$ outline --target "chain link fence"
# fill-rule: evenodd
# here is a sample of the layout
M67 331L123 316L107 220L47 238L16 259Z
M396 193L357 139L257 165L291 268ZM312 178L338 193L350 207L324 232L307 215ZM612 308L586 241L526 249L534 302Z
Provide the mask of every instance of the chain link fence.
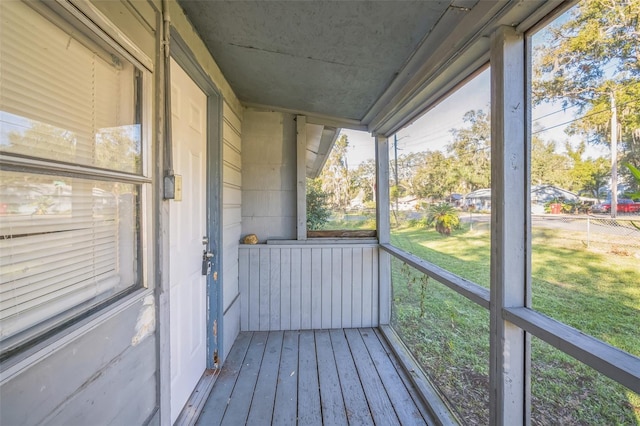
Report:
M543 231L544 235L550 234L556 239L562 239L566 247L581 247L597 251L625 255L640 255L640 216L619 217L615 219L606 216L590 215L532 215L532 228L535 242L536 236L536 231ZM544 230L552 230L545 234Z

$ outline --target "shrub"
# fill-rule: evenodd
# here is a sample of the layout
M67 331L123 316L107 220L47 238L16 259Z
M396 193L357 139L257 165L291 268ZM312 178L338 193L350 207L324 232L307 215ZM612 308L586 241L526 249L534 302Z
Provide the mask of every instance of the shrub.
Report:
M317 230L322 228L324 224L326 224L331 216L331 211L328 206L328 200L329 194L322 190L320 181L316 179L308 179L307 182L306 198L307 202L307 228L310 230Z
M427 222L428 226L435 226L436 231L443 235L450 235L453 230L459 228L460 224L460 220L455 208L447 203L439 203L441 204L436 204L429 207L427 217Z

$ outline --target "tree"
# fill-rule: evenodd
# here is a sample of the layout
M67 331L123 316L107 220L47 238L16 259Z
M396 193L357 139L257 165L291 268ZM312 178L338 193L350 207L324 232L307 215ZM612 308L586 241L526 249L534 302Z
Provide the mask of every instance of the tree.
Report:
M9 146L3 146L4 150L12 153L28 155L62 161L76 161L76 152L79 144L77 136L74 132L52 126L42 122L29 120L31 126L22 132L16 131L10 131L8 135Z
M434 152L425 152L425 156L424 164L416 170L415 174L411 179L411 185L417 196L425 198L442 199L456 190L457 186L457 182L455 172L452 166L453 159L447 157L439 150Z
M346 154L349 145L347 136L343 134L335 143L322 171L320 177L322 184L322 190L328 194L328 201L331 206L336 209L344 210L348 207L352 194L352 190L349 171Z
M376 164L374 159L368 159L360 164L351 174L352 187L358 192L362 191L364 195L363 202L371 201L375 201L376 170Z
M601 194L607 183L610 173L609 163L603 158L592 159L592 158L583 159L586 148L586 144L583 142L574 150L568 143L566 146L567 154L572 163L568 173L572 184L567 186L567 189L577 192L586 192L595 198L599 199Z
M414 177L419 170L424 167L428 160L427 161L428 152L422 151L424 152L413 152L406 154L402 154L398 156L398 173L399 185L402 186L407 194L417 195L417 189L414 185L415 181Z
M325 223L327 223L331 215L331 212L327 205L328 194L322 191L320 179L307 179L306 192L307 214L307 228L310 230L317 230L322 228Z
M449 153L453 156L452 164L461 192L471 192L478 189L489 187L491 174L490 161L491 137L490 116L481 110L472 110L465 113L462 120L468 126L451 130L454 140L447 148Z
M568 128L568 133L584 135L589 143L607 144L620 141L624 160L634 162L640 159L640 45L640 28L638 24L640 13L640 0L615 1L595 0L586 0L579 3L572 11L568 19L560 19L548 27L541 47L535 49L533 70L534 76L532 87L534 104L559 101L564 108L577 107L582 118L573 122ZM620 132L612 136L613 120ZM617 149L612 149L612 160L618 157ZM616 187L617 182L613 178L612 187ZM612 167L615 168L616 161L612 161Z
M539 136L534 135L532 139L531 156L531 181L532 185L537 185L548 184L563 187L569 187L569 180L567 175L567 171L570 167L569 160L566 156L556 152L556 143L553 141L545 142Z

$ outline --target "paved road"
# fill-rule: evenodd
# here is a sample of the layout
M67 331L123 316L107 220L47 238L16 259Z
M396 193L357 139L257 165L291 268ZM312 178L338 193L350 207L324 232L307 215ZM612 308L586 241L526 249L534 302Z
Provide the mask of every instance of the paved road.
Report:
M602 234L614 236L622 236L630 238L633 245L640 245L640 231L632 227L630 221L633 221L640 226L640 215L619 215L616 222L607 215L551 215L532 215L532 226L541 228L558 229L577 232L587 232L587 226L589 227L588 231L592 234ZM463 223L468 223L471 221L475 224L489 224L491 216L488 214L461 212L459 217ZM420 219L426 215L420 212L407 212L410 219Z

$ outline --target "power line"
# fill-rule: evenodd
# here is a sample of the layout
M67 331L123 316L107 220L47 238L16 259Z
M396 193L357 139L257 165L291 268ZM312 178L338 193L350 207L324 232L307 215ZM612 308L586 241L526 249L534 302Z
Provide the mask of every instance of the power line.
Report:
M559 127L565 126L574 122L582 120L589 117L594 116L601 114L610 112L608 109L606 110L599 111L576 118L572 120L568 121L552 126L533 132L532 131L532 135L540 133ZM633 100L620 105L618 107L624 106L635 103L639 102L639 100Z
M537 121L544 118L563 112L565 112L568 110L579 107L581 105L573 105L566 108L563 108L559 110L556 110L541 116L532 118L532 121Z
M543 115L539 117L532 118L532 121L541 120L539 119L545 118L549 116L563 112L565 112L570 109L579 107L581 105L573 105L566 108L563 108L559 110L553 111L547 114ZM614 63L611 64L603 68L602 71L605 72L610 70L618 66L618 64Z

